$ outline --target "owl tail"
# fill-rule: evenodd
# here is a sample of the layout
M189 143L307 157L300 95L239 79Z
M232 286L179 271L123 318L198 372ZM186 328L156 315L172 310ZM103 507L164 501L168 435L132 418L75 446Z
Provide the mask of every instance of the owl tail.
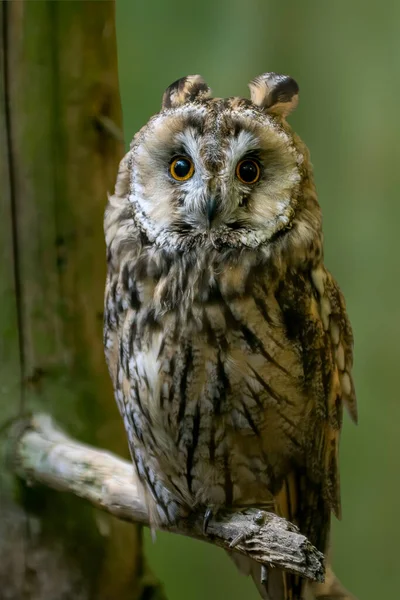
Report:
M297 593L295 589L289 590L284 589L296 581L285 581L287 575L278 569L268 569L268 578L266 584L261 584L261 565L258 563L238 553L233 552L229 554L241 573L252 577L260 595L263 600L280 600L289 596L285 595L290 593L289 597L298 598L292 595ZM339 581L333 572L330 565L327 565L325 582L321 584L312 584L303 581L301 589L301 598L305 600L356 600L358 599L345 589ZM295 576L291 576L296 580Z
M279 493L275 498L275 512L299 527L301 533L306 536L308 540L322 552L326 554L330 526L331 510L324 498L322 486L310 481L304 473L291 472L286 478ZM311 586L306 579L286 572L283 575L284 594L281 596L286 600L305 600L314 599L315 595L311 591Z

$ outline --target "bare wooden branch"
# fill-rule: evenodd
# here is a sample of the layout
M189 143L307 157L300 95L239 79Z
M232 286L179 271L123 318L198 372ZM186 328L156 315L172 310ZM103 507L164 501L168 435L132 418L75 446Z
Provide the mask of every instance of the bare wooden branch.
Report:
M30 419L17 435L13 435L12 463L16 473L30 484L39 483L64 492L70 492L122 519L149 525L149 519L145 504L141 499L140 488L132 465L110 453L77 442L56 427L51 418L45 415L37 415ZM250 557L263 564L287 570L315 581L323 581L324 576L323 555L289 522L271 513L255 509L248 509L242 512L230 512L218 513L217 518L211 518L206 533L203 532L203 514L198 514L182 520L174 527L162 527L166 530L216 544L228 550L232 549Z

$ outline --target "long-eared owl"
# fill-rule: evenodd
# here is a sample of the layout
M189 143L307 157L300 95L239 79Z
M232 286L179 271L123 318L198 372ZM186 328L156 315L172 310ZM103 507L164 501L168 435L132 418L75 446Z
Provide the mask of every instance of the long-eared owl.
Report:
M344 403L355 421L356 407L352 376L352 335L341 291L323 263L321 220L307 148L286 122L286 117L298 102L298 85L289 77L267 72L250 83L251 98L214 98L201 76L189 76L175 82L164 93L161 110L135 135L129 151L121 163L114 195L110 197L105 217L108 270L105 303L105 339L106 357L136 470L141 481L153 528L194 511L217 510L222 507L270 507L296 525L324 553L327 548L331 512L340 515L338 448ZM272 598L279 586L284 600L305 598L309 592L305 582L279 572L258 586L263 597Z

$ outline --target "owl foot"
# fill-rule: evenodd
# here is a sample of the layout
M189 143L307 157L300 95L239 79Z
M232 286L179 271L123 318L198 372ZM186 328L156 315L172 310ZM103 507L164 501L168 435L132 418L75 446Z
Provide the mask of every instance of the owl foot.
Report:
M259 510L253 518L253 523L259 528L255 530L253 528L242 531L230 542L230 548L234 548L240 543L248 540L256 534L258 533L265 523L266 518L266 514L263 510Z
M251 528L241 532L232 540L230 544L230 548L234 548L240 543L250 540L253 536L257 534L264 525L266 521L266 514L263 510L259 510L253 517L253 522L256 527L256 529ZM268 575L268 567L262 563L260 571L260 583L262 587L266 590L267 589Z

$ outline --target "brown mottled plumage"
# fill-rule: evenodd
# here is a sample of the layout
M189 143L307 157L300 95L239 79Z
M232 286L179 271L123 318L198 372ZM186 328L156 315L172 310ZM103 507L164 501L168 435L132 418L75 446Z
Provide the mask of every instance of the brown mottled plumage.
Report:
M252 101L240 98L212 99L208 86L198 75L181 79L165 91L162 110L136 136L120 167L115 193L110 199L105 218L108 267L105 307L105 345L108 364L137 472L142 482L153 526L192 511L238 506L270 506L294 523L320 549L326 552L331 512L340 515L338 451L343 401L356 420L356 408L352 378L352 335L340 289L323 265L321 219L307 149L284 119L297 102L298 87L292 78L268 73L250 83ZM280 585L286 599L299 600L309 593L304 582L272 573L265 589L257 582L264 598ZM176 156L182 173L192 163L194 173L184 181L175 179L170 166ZM260 177L253 183L241 182L236 165L245 159L246 168Z

